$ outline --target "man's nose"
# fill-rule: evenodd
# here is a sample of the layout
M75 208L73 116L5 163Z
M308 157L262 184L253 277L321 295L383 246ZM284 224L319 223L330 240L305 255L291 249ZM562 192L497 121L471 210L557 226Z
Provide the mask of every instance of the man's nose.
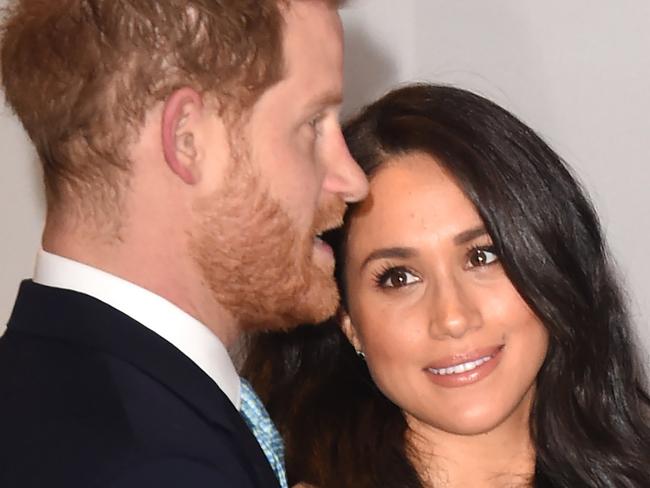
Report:
M325 191L339 195L346 203L354 203L362 200L367 196L369 187L367 178L363 171L352 157L343 139L341 133L333 149L327 156L327 173L323 185Z

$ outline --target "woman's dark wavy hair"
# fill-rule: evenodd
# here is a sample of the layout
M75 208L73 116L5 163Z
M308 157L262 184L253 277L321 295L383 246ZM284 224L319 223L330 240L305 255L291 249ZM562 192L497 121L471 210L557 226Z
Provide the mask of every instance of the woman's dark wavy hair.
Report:
M344 133L351 152L369 177L392 157L415 152L427 153L446 169L476 207L493 240L508 278L546 327L550 337L549 351L537 378L537 390L530 420L531 435L536 449L535 487L650 488L650 427L648 421L649 398L628 317L593 207L563 162L543 140L510 113L482 97L458 88L421 84L399 88L364 109L345 126ZM243 373L254 383L286 440L288 473L291 482L306 481L323 488L403 488L424 486L413 464L403 412L377 390L366 369L334 320L317 326L302 326L290 332L261 334L253 338ZM345 234L354 206L349 209L343 229L332 237L337 255L337 277L345 307L346 289L342 271L345 265Z

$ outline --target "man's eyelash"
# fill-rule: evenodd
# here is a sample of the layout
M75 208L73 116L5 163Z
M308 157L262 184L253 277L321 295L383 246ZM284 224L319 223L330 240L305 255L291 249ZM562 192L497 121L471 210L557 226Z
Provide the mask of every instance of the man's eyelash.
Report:
M313 128L317 128L317 126L321 123L324 118L324 114L322 113L320 113L314 117L309 121L309 125L313 127Z

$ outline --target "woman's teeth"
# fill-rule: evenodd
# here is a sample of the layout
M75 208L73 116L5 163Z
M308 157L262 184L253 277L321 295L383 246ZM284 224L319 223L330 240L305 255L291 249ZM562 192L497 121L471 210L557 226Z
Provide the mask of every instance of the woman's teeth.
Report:
M495 356L491 355L488 355L473 361L468 362L445 368L430 368L427 370L436 375L443 375L458 374L473 370L474 369L490 360Z

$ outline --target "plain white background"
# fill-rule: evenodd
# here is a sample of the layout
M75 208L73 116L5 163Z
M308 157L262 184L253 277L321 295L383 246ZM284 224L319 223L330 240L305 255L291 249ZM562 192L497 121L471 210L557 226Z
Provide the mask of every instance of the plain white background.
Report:
M351 112L398 84L414 80L450 83L477 91L512 111L539 132L573 167L596 203L621 275L628 287L631 306L647 364L650 350L650 209L650 4L647 0L547 0L543 2L528 0L352 0L342 13L346 30L346 114ZM0 332L9 315L20 279L30 277L42 227L44 208L38 164L22 129L5 108L0 115L1 176L0 181L0 225L3 230L0 248Z

